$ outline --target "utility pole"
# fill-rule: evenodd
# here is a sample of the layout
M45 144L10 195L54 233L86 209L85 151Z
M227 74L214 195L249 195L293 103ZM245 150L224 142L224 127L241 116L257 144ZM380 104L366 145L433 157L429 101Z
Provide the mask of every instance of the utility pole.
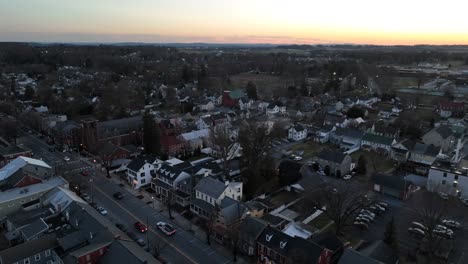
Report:
M146 231L146 243L149 250L150 247L148 237L148 233L150 232ZM146 215L146 225L149 230L149 224L148 215Z

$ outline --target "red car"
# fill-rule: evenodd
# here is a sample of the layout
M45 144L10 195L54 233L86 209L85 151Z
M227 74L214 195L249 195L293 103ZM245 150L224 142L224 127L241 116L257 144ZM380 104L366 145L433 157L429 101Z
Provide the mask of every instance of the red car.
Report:
M144 233L148 230L146 226L140 222L136 222L134 225L136 228L140 233Z
M84 176L88 176L89 174L89 172L87 171L83 171L79 173Z

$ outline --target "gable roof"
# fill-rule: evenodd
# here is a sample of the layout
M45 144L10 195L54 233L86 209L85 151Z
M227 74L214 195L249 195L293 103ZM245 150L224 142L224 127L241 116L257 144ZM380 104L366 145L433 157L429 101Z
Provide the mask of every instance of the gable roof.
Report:
M35 255L42 252L46 251L46 250L55 248L57 244L56 235L54 234L49 234L39 238L4 250L0 252L0 263L13 263Z
M195 187L195 190L207 195L216 199L219 198L226 188L226 185L222 182L211 177L203 177L205 178L201 179Z
M382 241L383 240L379 240L374 242L367 247L359 251L362 253L362 254L376 260L389 264L393 264L397 262L398 258L393 249Z
M43 161L41 160L26 157L20 156L15 159L2 168L0 170L0 181L7 179L9 177L20 169L27 165L32 165L46 168L51 169L51 167Z
M343 153L339 151L328 149L324 149L316 156L319 158L323 160L329 161L334 163L341 164L348 155Z
M391 175L380 173L374 173L372 176L372 182L379 185L396 190L404 191L406 187L407 188L411 185L411 181L406 180L405 181L404 176L395 175Z
M250 217L252 216L247 216L241 223L239 226L239 233L240 233L256 240L263 231L266 228L267 224L258 218Z
M306 129L303 125L299 124L294 125L293 127L296 132L300 132Z
M316 234L312 237L312 241L316 242L319 245L334 252L342 248L343 246L343 242L335 235L329 232L325 232L327 233L320 233Z
M244 97L244 91L240 89L235 89L237 90L233 90L229 92L229 96L233 99L239 99L243 97Z
M435 129L435 130L441 137L445 139L452 135L453 133L453 131L447 126L443 125L436 128Z
M335 135L348 137L355 138L362 138L364 134L364 132L360 130L348 128L337 128L335 132L334 131Z
M142 157L138 157L131 161L127 166L127 168L133 171L139 171L146 163L150 163L150 164L154 162L156 158L149 156L140 156Z
M374 134L370 133L365 133L362 139L362 141L365 141L380 144L384 145L391 146L394 140L395 139L391 138Z

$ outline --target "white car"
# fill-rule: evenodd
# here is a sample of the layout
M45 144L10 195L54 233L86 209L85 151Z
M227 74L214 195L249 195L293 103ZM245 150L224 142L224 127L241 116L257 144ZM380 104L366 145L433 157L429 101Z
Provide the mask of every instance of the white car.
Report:
M359 214L357 218L364 218L369 220L370 221L374 221L374 218L372 216L365 214Z
M70 158L66 156L64 157L64 161L68 162L69 160L70 162Z
M456 228L456 229L460 228L461 224L459 222L452 220L442 220L442 224L443 224L448 227L452 228Z
M358 222L362 222L368 224L372 221L368 219L370 218L366 218L364 217L359 216L355 218L355 221Z
M359 212L362 214L370 215L371 217L375 218L375 214L369 211L370 210L363 209Z
M344 180L349 180L353 177L349 174L346 175L341 178Z
M415 228L425 231L428 229L422 224L418 222L412 222L411 225Z
M302 158L301 156L295 156L293 160L295 161L299 161L303 159Z
M409 229L408 227L408 232L416 234L416 235L425 236L425 232L422 230L418 228L414 228L410 227Z
M453 237L454 233L452 231L451 233L446 230L437 229L433 230L433 232L434 234L439 236L443 238L449 239L453 239Z
M449 197L446 193L440 192L438 192L438 195L444 200L448 200L449 198Z
M108 213L106 209L102 207L97 207L97 210L103 215L107 215Z
M176 233L176 229L171 225L167 223L163 222L159 222L156 224L159 229L168 236L170 236Z
M450 229L445 226L441 225L436 225L435 229L433 230L439 230L443 231L447 233L452 233L452 234L454 233L453 230Z

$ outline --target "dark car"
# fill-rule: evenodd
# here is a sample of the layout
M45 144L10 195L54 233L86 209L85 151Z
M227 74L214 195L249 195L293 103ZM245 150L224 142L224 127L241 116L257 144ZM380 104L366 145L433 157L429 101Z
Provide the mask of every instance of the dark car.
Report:
M123 197L122 193L118 192L117 192L113 194L113 197L120 200L124 198Z
M119 223L115 224L116 227L122 231L125 232L127 231L127 228L122 224Z
M140 222L136 222L134 225L137 230L141 233L145 233L148 229L145 225Z

